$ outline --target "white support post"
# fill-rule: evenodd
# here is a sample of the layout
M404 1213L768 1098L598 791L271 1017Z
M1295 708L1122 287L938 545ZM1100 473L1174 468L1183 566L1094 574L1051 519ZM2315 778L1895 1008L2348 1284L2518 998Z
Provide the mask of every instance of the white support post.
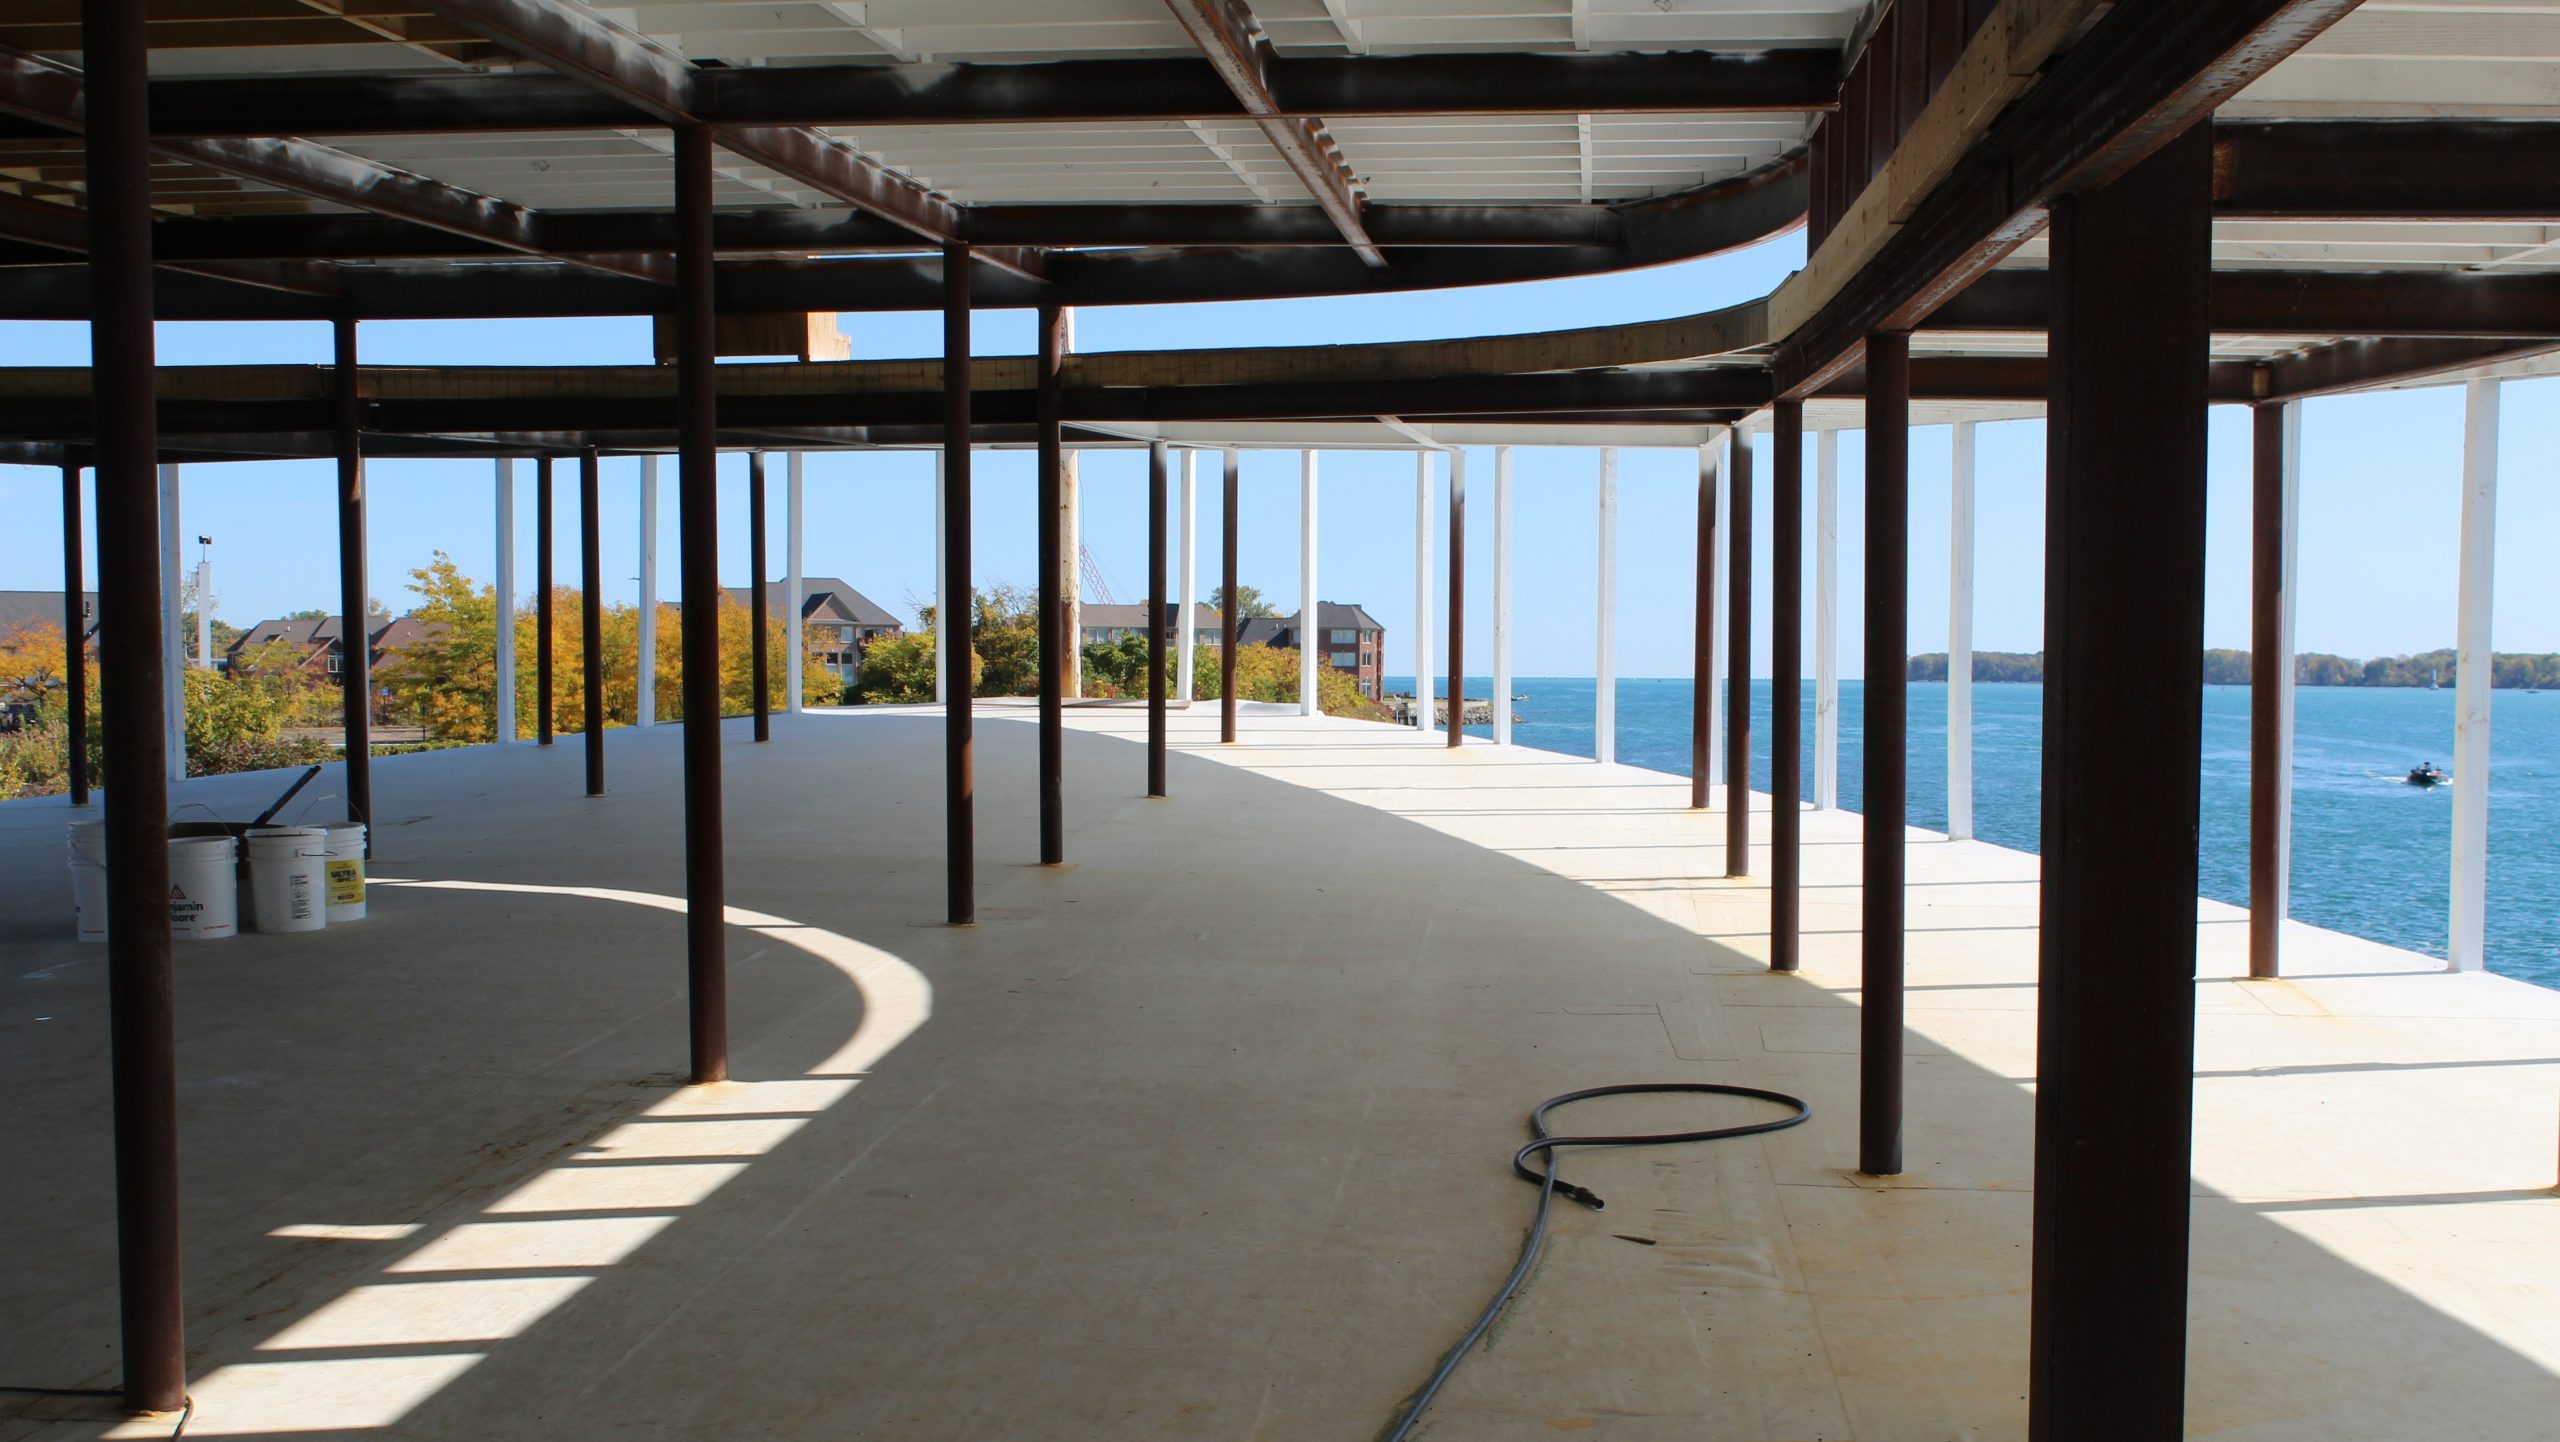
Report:
M200 559L195 569L196 615L196 668L210 671L215 668L211 647L212 625L211 609L214 595L212 572L209 558Z
M1816 691L1815 810L1831 810L1838 807L1839 676L1837 650L1838 582L1838 432L1824 429L1817 439L1816 591L1815 662Z
M638 581L636 726L655 725L658 600L657 575L658 542L658 456L645 454L640 460L639 522L639 568Z
M2273 915L2279 923L2289 915L2289 893L2296 678L2298 581L2301 401L2283 403L2280 516L2279 593L2277 611L2279 664L2276 697L2277 722L2274 754L2270 759L2274 797Z
M515 513L512 459L500 458L495 461L494 499L496 558L495 600L496 604L495 671L496 744L505 745L517 740L514 566L515 557L514 532Z
M1728 662L1727 649L1728 627L1722 623L1725 614L1724 579L1731 515L1730 478L1734 471L1729 463L1731 447L1741 443L1740 430L1731 428L1720 443L1725 450L1714 458L1714 468L1717 478L1715 542L1703 582L1718 599L1716 614L1719 623L1712 626L1708 739L1708 776L1710 787L1724 784L1725 675Z
M1616 658L1615 654L1618 451L1613 446L1601 449L1598 482L1598 578L1595 695L1595 760L1603 764L1614 763Z
M786 712L797 713L803 711L804 661L806 649L803 618L805 600L803 540L805 453L788 452L785 518L786 580L785 606L786 614L785 662Z
M1067 700L1082 699L1082 588L1081 501L1079 451L1062 448L1060 460L1060 552L1063 571L1060 590L1064 613L1063 633L1066 638L1070 660L1065 670Z
M1198 617L1196 564L1197 538L1197 449L1183 450L1180 476L1179 609L1179 640L1177 697L1186 706L1194 700Z
M2477 378L2468 383L2458 559L2458 595L2449 970L2476 971L2485 968L2485 880L2491 712L2493 534L2498 465L2500 381Z
M1434 671L1435 649L1433 555L1432 452L1418 449L1415 454L1416 465L1415 658L1415 724L1418 731L1427 735L1437 730L1434 709Z
M1510 745L1513 739L1511 704L1512 684L1511 533L1512 496L1512 458L1510 446L1495 447L1495 493L1494 502L1492 712L1493 740L1499 745Z
M1302 451L1301 500L1301 608L1299 620L1300 658L1300 711L1305 717L1319 714L1319 669L1325 662L1318 584L1317 515L1318 455L1314 450Z
M184 659L184 641L180 627L182 613L180 581L181 468L169 463L159 467L159 516L160 526L165 744L169 781L183 781L186 775Z
M1975 423L1966 420L1952 426L1951 570L1947 708L1947 740L1948 834L1950 841L1973 839L1972 646L1974 586L1976 447Z
M943 559L945 553L946 497L947 477L943 450L935 449L934 453L934 529L931 566L933 574L931 593L934 612L934 702L939 705L946 702L946 639L951 621L947 613ZM1070 603L1070 618L1075 613ZM1069 667L1071 676L1077 668Z

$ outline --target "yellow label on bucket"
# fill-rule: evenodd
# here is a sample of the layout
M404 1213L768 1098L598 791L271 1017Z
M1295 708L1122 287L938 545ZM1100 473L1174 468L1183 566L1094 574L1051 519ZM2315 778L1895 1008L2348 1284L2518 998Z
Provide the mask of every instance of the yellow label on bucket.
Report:
M326 862L327 904L334 907L344 907L365 904L364 866L361 859L333 859Z

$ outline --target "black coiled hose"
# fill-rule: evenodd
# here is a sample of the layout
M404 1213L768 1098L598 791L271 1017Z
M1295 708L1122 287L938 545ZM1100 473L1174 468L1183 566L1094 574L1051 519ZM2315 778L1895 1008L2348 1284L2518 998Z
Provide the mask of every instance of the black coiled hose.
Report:
M1401 1442L1410 1434L1439 1391L1520 1288L1543 1246L1554 1196L1559 1193L1596 1211L1606 1206L1603 1200L1585 1188L1559 1179L1557 1150L1567 1147L1623 1147L1720 1140L1772 1132L1799 1125L1810 1118L1810 1106L1800 1098L1772 1090L1719 1083L1622 1083L1568 1092L1542 1101L1530 1115L1533 1140L1516 1152L1511 1165L1516 1175L1540 1188L1537 1209L1517 1263L1487 1307L1449 1351L1382 1442ZM1547 1114L1559 1107L1600 1096L1677 1093L1731 1096L1769 1102L1790 1108L1790 1115L1706 1130L1649 1134L1557 1136L1547 1132ZM1540 1152L1548 1154L1544 1172L1531 1169L1527 1160Z

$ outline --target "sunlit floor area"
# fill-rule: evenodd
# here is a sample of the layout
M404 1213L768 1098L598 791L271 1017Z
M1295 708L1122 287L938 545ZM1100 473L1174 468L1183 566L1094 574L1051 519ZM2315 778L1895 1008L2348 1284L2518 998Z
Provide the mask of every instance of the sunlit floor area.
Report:
M1564 1168L1610 1206L1566 1209L1528 1289L1439 1401L1426 1436L1705 1442L1936 1442L2024 1435L2034 1046L2035 858L1912 832L1908 1175L1885 1183L1855 1174L1858 819L1807 815L1804 971L1765 972L1765 883L1724 880L1723 816L1686 810L1685 780L1564 757L1248 707L1242 745L1218 747L1214 705L1175 714L1170 800L1145 800L1142 712L1070 711L1067 867L1038 868L1032 712L990 704L979 722L979 925L943 926L942 719L921 707L778 717L769 745L732 726L725 756L734 1083L687 1090L678 731L612 732L608 796L585 800L578 745L440 752L381 761L371 918L322 932L181 944L177 960L192 1438L1370 1439L1509 1270L1536 1196L1507 1172L1531 1105L1559 1091L1620 1081L1736 1081L1806 1096L1809 1126L1713 1146L1570 1154ZM2241 914L2202 904L2189 1433L2241 1439L2560 1438L2560 994L2304 927L2287 933L2288 980L2245 981ZM0 1071L9 1165L0 1171L0 1385L111 1388L118 1373L104 948L73 941L60 800L0 804ZM87 1396L4 1393L0 1440L164 1436ZM1748 1117L1749 1103L1640 1099L1576 1109L1577 1130L1673 1130ZM281 787L272 773L186 783L179 799L245 819Z

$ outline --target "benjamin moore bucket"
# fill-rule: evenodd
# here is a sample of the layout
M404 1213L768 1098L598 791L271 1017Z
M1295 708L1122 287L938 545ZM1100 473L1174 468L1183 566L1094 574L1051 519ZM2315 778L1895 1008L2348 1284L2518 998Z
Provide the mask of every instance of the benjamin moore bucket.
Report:
M256 930L267 933L322 930L328 921L325 872L327 837L320 827L269 827L251 829L246 840Z
M366 915L365 863L366 828L361 822L325 828L325 853L326 919L331 926L363 919Z
M169 848L171 936L179 940L225 939L238 934L238 894L235 866L235 844L228 836L172 838ZM103 942L107 936L107 890L103 823L82 823L70 827L70 866L74 885L76 935L83 942Z
M175 940L232 938L238 931L238 894L235 863L235 845L228 837L173 839L169 844L171 934Z

